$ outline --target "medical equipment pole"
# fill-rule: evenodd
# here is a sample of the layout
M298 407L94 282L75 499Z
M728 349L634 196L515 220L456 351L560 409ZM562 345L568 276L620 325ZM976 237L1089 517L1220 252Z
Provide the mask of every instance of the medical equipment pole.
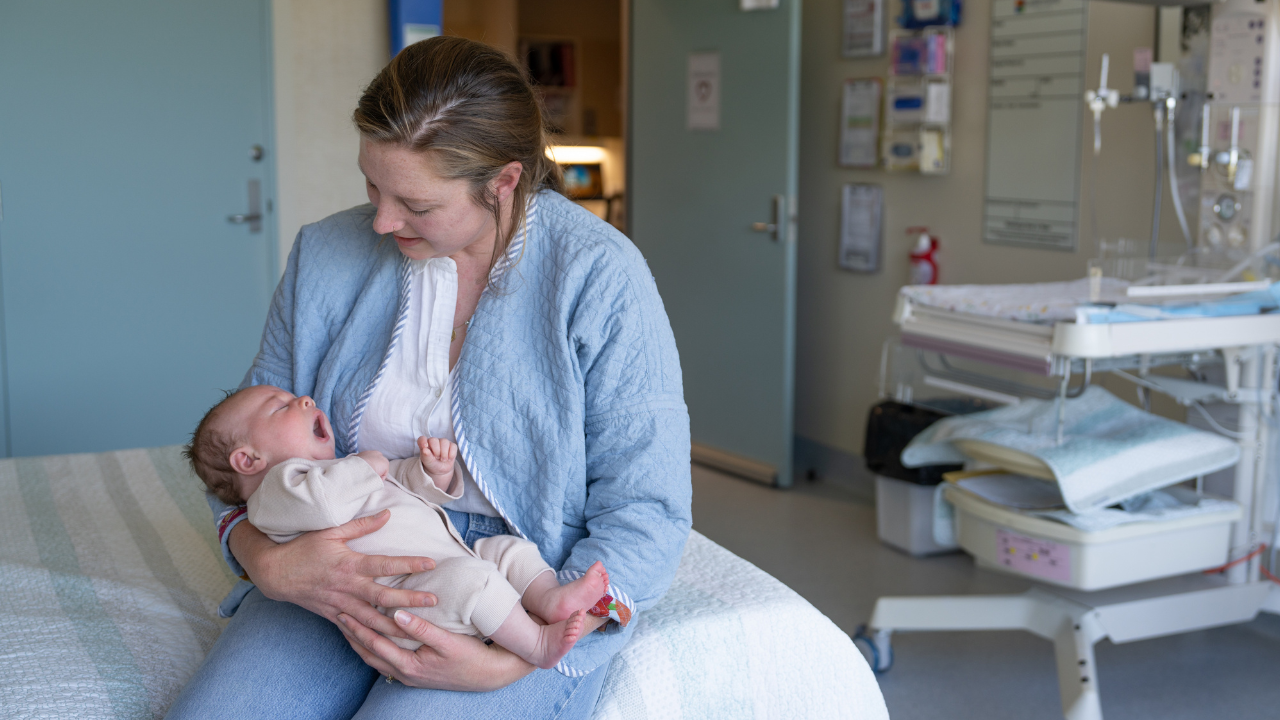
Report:
M1249 512L1232 526L1231 551L1233 555L1242 555L1250 553L1257 541L1253 510L1257 497L1255 493L1260 459L1258 416L1258 399L1260 362L1258 348L1240 348L1235 352L1224 352L1224 359L1229 363L1237 363L1239 367L1238 398L1238 428L1240 435L1241 456L1236 466L1233 499ZM1237 584L1255 581L1258 575L1258 564L1256 557L1247 563L1233 566L1227 572L1228 583Z
M1270 426L1268 420L1271 402L1271 395L1274 390L1275 345L1268 345L1257 351L1260 381L1256 401L1249 407L1256 419L1253 488L1250 522L1251 526L1251 545L1262 542L1266 510L1265 504L1266 496L1265 488L1269 475L1266 470L1270 459L1268 455ZM1258 555L1248 562L1248 577L1250 582L1259 581L1262 556Z

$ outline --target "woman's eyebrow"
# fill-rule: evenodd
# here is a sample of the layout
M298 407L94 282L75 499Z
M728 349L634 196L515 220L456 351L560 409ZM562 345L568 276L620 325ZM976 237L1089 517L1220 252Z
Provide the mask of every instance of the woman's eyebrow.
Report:
M412 198L396 195L396 199L405 204L428 205L436 204L438 201L431 198ZM376 187L376 183L373 183L364 170L361 162L358 158L357 163L357 167L368 182L372 184Z

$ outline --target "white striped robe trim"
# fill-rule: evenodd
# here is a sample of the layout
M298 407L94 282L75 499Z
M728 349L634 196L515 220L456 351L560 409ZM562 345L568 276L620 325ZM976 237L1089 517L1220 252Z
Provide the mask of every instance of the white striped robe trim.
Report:
M401 254L400 261L400 278L399 311L391 340L378 370L359 400L348 425L348 435L352 442L352 454L359 452L359 428L365 411L375 388L389 366L389 362L400 339L408 317L412 261Z

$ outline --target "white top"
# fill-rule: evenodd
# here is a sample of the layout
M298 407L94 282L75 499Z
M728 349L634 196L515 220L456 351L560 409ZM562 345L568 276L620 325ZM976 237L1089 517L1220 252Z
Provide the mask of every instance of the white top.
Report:
M458 287L457 264L449 257L412 262L407 316L398 341L392 350L383 378L374 389L358 431L357 448L381 451L389 460L418 456L417 437L422 436L444 438L456 442L451 409L451 374L448 364ZM459 457L464 489L461 499L445 504L447 509L496 517L500 515L483 495Z

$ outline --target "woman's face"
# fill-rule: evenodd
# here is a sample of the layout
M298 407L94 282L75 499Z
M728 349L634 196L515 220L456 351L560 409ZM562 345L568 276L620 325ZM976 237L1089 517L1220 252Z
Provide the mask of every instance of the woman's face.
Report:
M361 139L358 164L365 177L369 201L378 209L373 224L374 231L380 234L392 234L402 254L414 260L451 256L465 249L488 258L495 238L495 226L491 212L472 201L470 183L463 179L448 179L437 174L427 156L400 146Z

